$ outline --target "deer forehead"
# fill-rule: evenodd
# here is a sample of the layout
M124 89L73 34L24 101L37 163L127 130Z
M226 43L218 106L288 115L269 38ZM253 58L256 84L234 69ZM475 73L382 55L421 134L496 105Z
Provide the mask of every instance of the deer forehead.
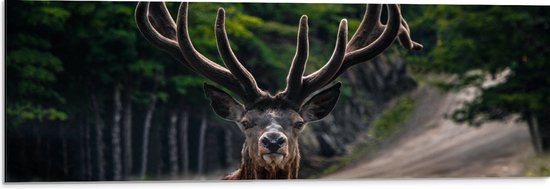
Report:
M264 110L252 110L247 112L244 117L245 120L251 121L258 125L263 126L279 126L283 127L291 124L302 119L299 114L295 111L291 109L266 109Z

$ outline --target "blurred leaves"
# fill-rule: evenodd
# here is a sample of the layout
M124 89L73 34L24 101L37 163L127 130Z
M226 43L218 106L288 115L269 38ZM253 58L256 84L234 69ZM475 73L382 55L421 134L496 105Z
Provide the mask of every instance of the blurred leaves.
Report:
M171 78L171 81L175 87L176 91L181 95L185 95L187 94L190 87L200 87L205 83L205 79L201 77L196 76L184 75L176 75Z
M55 55L51 51L53 43L46 38L48 34L62 30L71 13L63 9L44 2L25 2L25 4L38 6L26 7L24 12L28 13L32 12L36 14L20 14L20 22L12 23L8 29L8 33L13 33L7 40L6 64L7 70L7 97L6 106L7 120L12 123L20 123L26 120L65 120L67 117L65 113L55 108L55 104L65 104L65 99L62 94L52 88L58 80L58 75L62 73L64 69L62 61ZM8 9L9 16L13 16L14 9ZM40 28L41 32L32 32ZM20 30L20 32L13 32L13 30Z
M514 113L519 113L523 116L533 112L541 116L548 116L549 112L545 109L550 103L548 95L550 91L550 75L546 74L550 67L548 60L550 39L550 8L546 7L510 6L458 6L438 5L436 6L411 6L412 14L406 16L410 21L413 37L425 45L425 50L417 56L409 56L408 60L416 71L442 73L457 76L454 81L442 83L443 88L450 89L461 89L467 87L475 87L480 91L480 95L474 100L465 104L464 108L459 110L453 114L454 120L468 122L477 126L487 120L502 119ZM485 81L497 79L497 75L509 69L509 74L500 78L503 81L492 86L482 86Z
M415 106L415 102L413 98L409 96L404 96L396 100L395 104L383 112L373 121L372 126L369 130L368 133L369 136L377 141L383 141L395 133L402 128L402 126L407 120L413 112Z

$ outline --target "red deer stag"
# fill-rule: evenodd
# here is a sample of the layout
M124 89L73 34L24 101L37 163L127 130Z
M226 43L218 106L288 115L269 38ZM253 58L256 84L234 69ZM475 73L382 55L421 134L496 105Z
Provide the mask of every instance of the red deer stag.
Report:
M181 3L176 22L171 17L164 3L153 3L139 2L136 8L135 18L140 31L151 44L167 52L193 71L217 83L239 96L241 101L238 101L222 90L204 83L204 92L211 101L211 106L217 114L227 120L235 122L244 133L246 138L242 151L242 161L239 169L225 176L224 179L293 179L298 178L300 155L298 145L298 138L305 125L309 122L320 120L331 112L339 97L341 84L333 81L350 67L358 63L365 62L383 52L397 38L406 49L420 50L423 46L411 40L408 25L401 15L399 5L391 4L386 6L388 14L386 25L381 22L382 5L369 5L359 28L348 43L347 21L343 19L339 25L335 49L331 57L323 67L311 74L303 75L308 57L309 44L308 37L308 16L302 16L299 23L296 52L287 77L286 89L273 94L259 88L253 76L237 58L231 49L225 29L225 12L223 8L219 8L214 28L219 53L226 67L224 67L210 60L195 49L188 33L188 2Z

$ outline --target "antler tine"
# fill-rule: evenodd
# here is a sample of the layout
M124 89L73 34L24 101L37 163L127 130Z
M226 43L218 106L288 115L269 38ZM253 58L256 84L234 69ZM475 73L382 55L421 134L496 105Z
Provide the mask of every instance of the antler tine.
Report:
M380 23L381 5L373 5L367 7L367 10L358 30L355 33L350 44L347 40L348 35L347 24L347 20L343 19L340 23L335 47L332 55L328 62L320 69L315 72L304 77L302 77L305 64L300 67L301 68L300 73L295 73L295 67L299 67L293 64L289 73L289 79L287 80L287 91L285 90L288 99L293 101L298 104L301 104L310 94L323 87L332 81L346 69L342 68L347 56L346 52L354 50L361 46L365 46L371 43L384 33L381 28L382 24ZM295 90L288 90L293 88L288 86L294 86ZM291 75L294 79L291 80Z
M297 38L297 46L296 51L291 67L287 76L287 85L285 89L282 93L287 99L292 100L296 100L301 92L304 72L307 61L309 54L309 48L308 25L308 17L305 15L303 15L300 20Z
M380 20L381 15L382 11L382 4L368 4L362 20L358 28L355 32L350 40L346 52L350 52L366 46L374 41L378 37L383 33L383 26Z
M170 35L166 28L160 28L159 27L160 31L156 29L150 21L150 18L155 18L163 15L164 14L156 15L155 14L163 11L150 11L150 2L138 2L135 13L135 17L138 28L143 35L146 39L148 41L155 46L167 52L174 57L179 61L186 65L188 65L184 58L181 54L177 43L174 38L168 38ZM158 25L160 21L157 18L156 24Z
M174 57L180 62L193 71L197 72L185 59L181 53L177 41L176 32L176 25L171 17L169 12L164 2L159 3L157 2L149 3L151 2L138 2L135 13L136 21L139 30L150 43L159 48L167 52Z
M332 55L328 62L320 69L315 72L304 77L303 89L300 96L298 99L299 103L306 98L312 93L328 84L333 80L334 76L338 71L341 67L344 59L346 50L348 34L348 28L347 21L348 20L344 19L340 21L337 37L336 44Z
M364 36L364 33L356 33L357 37L369 39L374 35L375 36L374 41L370 43L366 46L350 52L346 53L344 61L342 65L338 71L331 80L335 79L348 69L350 67L356 64L369 60L383 52L384 50L392 44L396 37L401 27L401 15L400 11L399 6L394 4L393 5L389 4L391 5L386 5L388 10L388 20L386 25L379 25L375 28L372 29L372 31L381 30L381 28L384 28L383 32L378 36L375 32L368 36ZM347 49L354 49L356 44L349 44ZM371 15L367 12L365 16L369 16ZM369 20L366 17L365 20Z
M179 8L176 24L177 37L177 41L181 52L186 61L190 63L189 64L196 72L221 85L234 92L241 97L246 101L252 101L245 91L239 83L239 81L234 77L230 71L223 67L215 63L207 58L196 50L193 45L189 36L188 29L188 24L187 19L188 15L188 2L182 2Z
M149 19L153 20L153 25L159 32L161 34L165 37L175 41L176 39L176 25L169 12L164 2L153 2L149 4Z
M401 24L401 16L399 8L397 5L387 5L388 13L388 23L384 26L380 25L385 28L381 35L375 40L371 43L365 47L347 53L344 64L344 69L356 63L362 62L370 59L384 51L388 46L392 44L399 31Z
M408 25L402 16L400 10L400 5L390 4L386 5L388 10L388 20L386 25L377 24L378 26L372 29L365 27L364 31L371 31L372 33L368 35L363 32L359 32L360 28L353 38L365 38L367 45L356 43L352 43L348 46L348 50L353 50L353 51L347 53L343 64L338 73L334 77L334 79L343 73L348 68L355 64L369 60L376 56L382 52L393 43L394 39L398 36L399 40L404 47L411 50L418 50L422 49L422 45L411 40ZM365 22L374 22L367 17L374 17L379 20L380 18L379 13L368 5L365 17L361 25ZM378 34L382 29L384 29L382 33ZM365 46L356 50L359 46ZM375 5L376 7L380 7L380 5ZM370 25L365 23L366 27ZM375 16L371 15L378 14ZM370 11L374 13L369 13ZM372 40L375 41L368 42ZM379 23L381 22L375 21Z
M230 45L225 27L225 10L221 7L218 11L215 27L216 40L218 48L218 51L225 65L241 84L248 99L256 99L261 96L266 94L264 91L260 90L253 76L242 64L237 58L232 50Z
M421 50L423 47L424 46L412 40L410 36L410 30L408 25L404 18L401 15L401 23L400 32L399 30L398 38L402 46L408 49L413 50Z

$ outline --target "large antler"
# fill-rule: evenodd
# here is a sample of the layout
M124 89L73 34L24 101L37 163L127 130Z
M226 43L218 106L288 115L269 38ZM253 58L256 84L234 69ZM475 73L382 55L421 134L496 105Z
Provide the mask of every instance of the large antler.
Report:
M369 60L383 52L397 38L405 48L413 50L422 50L422 45L411 40L409 28L401 14L399 5L392 4L386 5L388 12L388 18L386 24L382 24L381 20L382 5L368 5L362 22L348 44L347 20L343 19L339 24L336 46L330 59L322 68L304 77L304 72L308 57L309 46L308 33L308 16L302 16L299 26L296 53L287 77L287 85L284 91L278 94L299 105L310 95L333 81L353 65ZM216 39L219 53L226 67L221 66L210 60L196 50L193 45L188 33L187 19L188 2L181 3L175 23L163 2L148 3L139 2L136 8L136 21L139 29L149 42L170 54L193 71L198 73L232 91L238 95L247 103L253 102L260 98L269 94L259 88L253 76L236 57L230 47L225 28L225 11L221 7L218 11L215 27Z
M280 94L298 104L300 104L311 94L333 81L343 73L350 67L358 63L364 62L373 58L381 53L392 44L397 37L403 47L412 50L418 50L422 49L422 45L411 40L409 28L401 14L399 5L386 5L388 12L388 16L386 24L382 24L380 19L382 10L382 5L368 5L362 21L349 43L347 41L347 23L344 18L340 23L336 44L336 46L330 59L322 68L306 76L303 76L303 71L306 64L307 56L307 44L308 40L307 31L307 19L302 18L299 31L297 50L295 60L292 65L287 78L287 88ZM303 61L295 61L298 59ZM306 45L301 44L306 43Z
M246 102L252 102L263 96L267 95L265 91L259 89L255 80L251 73L239 62L230 47L225 28L225 16L224 10L220 8L218 11L215 27L218 50L226 67L221 66L207 58L195 49L189 36L187 19L188 15L188 2L181 3L178 13L176 22L172 19L168 10L163 2L139 2L136 8L135 16L137 25L140 31L149 42L155 46L167 52L193 71L221 85L231 91L235 93Z

